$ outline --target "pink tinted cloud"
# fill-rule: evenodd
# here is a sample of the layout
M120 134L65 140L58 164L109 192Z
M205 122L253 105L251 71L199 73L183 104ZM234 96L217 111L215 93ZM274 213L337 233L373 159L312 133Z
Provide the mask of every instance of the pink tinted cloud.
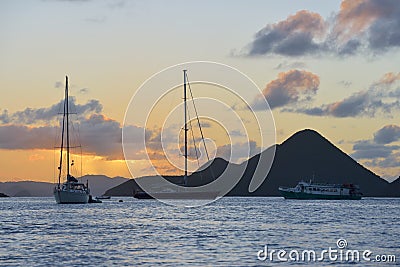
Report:
M317 40L323 38L323 36L326 32L327 25L323 18L318 14L310 11L302 10L284 20L274 24L269 24L259 31L255 36L254 41L250 44L249 55L257 55L271 53L275 53L285 55L292 55L294 56L303 54L312 53L312 49L319 50Z
M378 114L381 114L391 116L394 111L400 110L400 90L398 86L396 86L400 80L400 73L394 73L390 72L383 75L383 77L370 85L368 89L359 91L341 100L334 102L322 105L318 107L307 108L287 109L287 111L303 113L310 115L319 116L346 117L355 117L360 116L373 117Z
M300 11L293 15L288 16L285 20L269 24L255 34L254 40L248 45L245 55L252 56L270 54L277 54L287 56L320 55L322 53L338 56L351 55L359 53L369 53L376 54L384 52L392 48L400 47L400 6L397 0L343 0L339 10L331 19L324 19L317 13L304 10Z
M263 97L267 100L269 104L272 109L299 102L310 101L317 91L319 87L320 82L319 77L315 74L307 71L301 70L290 70L286 72L279 73L276 79L268 83L262 93L262 96L258 96L255 100L253 105L256 109L260 101L259 97Z

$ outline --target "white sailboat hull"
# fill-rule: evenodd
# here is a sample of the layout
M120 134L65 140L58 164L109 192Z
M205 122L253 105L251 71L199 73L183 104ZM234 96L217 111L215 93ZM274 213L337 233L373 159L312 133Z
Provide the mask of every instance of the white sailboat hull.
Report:
M67 190L57 189L57 187L54 191L54 196L57 203L58 204L85 204L89 202L89 193L85 191L71 190Z

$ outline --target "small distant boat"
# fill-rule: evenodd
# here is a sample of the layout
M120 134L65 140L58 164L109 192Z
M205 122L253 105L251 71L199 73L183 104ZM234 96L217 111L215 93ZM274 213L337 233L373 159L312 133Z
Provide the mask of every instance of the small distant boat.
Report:
M54 190L54 195L55 199L58 204L84 204L89 202L90 190L87 183L80 183L75 177L70 174L70 164L73 165L74 161L70 161L70 147L71 149L69 132L70 128L69 123L69 106L68 99L69 101L68 90L68 77L66 76L65 96L63 109L62 128L60 154L58 182ZM63 173L64 167L66 174L66 181L61 185L61 177ZM63 160L64 148L66 151L66 163L63 168Z
M102 200L107 200L111 198L111 196L106 196L102 195L104 196L98 196L94 198Z
M143 191L135 191L133 195L135 197L133 198L142 199L154 199L154 197Z
M0 193L0 197L9 197L9 196L3 193Z
M102 203L102 201L101 200L97 198L93 198L92 195L89 195L89 198L88 203Z
M166 192L159 191L161 192L152 192L151 195L143 191L138 191L134 193L134 197L138 199L183 199L198 200L215 199L219 196L217 191L203 192L199 191L195 192L186 192L182 191Z
M283 187L279 187L279 191L285 199L328 199L337 200L344 199L355 200L359 200L362 198L362 194L358 185L350 184L327 184L308 182L300 181L295 188Z

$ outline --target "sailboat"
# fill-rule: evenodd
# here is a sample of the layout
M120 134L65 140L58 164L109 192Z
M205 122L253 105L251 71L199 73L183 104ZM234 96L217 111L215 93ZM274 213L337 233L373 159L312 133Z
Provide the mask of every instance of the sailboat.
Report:
M87 183L80 183L75 177L70 174L70 167L74 164L73 160L70 162L70 141L69 110L68 83L68 76L66 76L65 96L63 108L63 112L62 125L60 153L60 159L58 168L59 172L58 177L58 182L54 189L54 195L55 199L58 204L84 204L89 202L90 197L90 191ZM64 148L66 151L66 163L64 168L66 168L66 181L61 184L61 177L63 173L63 160Z
M184 75L183 84L183 93L184 115L184 168L183 187L179 190L169 190L154 192L134 191L134 197L138 199L154 199L152 198L161 199L194 199L192 200L201 199L216 199L220 193L219 191L202 191L186 190L191 188L188 185L188 131L189 131L188 127L187 108L187 87L188 83L187 76L187 70L183 70L183 77ZM201 128L196 111L196 114L199 125L201 132ZM206 149L207 158L208 157L208 153ZM204 139L202 135L203 143Z

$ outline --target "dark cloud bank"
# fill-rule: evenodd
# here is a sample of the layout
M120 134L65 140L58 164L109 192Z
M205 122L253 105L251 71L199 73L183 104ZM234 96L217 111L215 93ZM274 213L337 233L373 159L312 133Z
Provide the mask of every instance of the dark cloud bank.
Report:
M21 149L53 149L57 146L59 141L55 139L56 134L61 131L59 126L55 126L62 111L63 101L46 108L27 108L24 110L9 114L5 109L0 116L0 149L8 149L12 150ZM75 102L75 98L71 97L70 102L71 111L78 114L75 119L73 124L75 129L79 129L79 141L83 144L82 151L85 154L97 155L109 159L124 159L122 151L122 125L116 120L109 118L102 114L102 106L98 100L90 100L84 104L79 104ZM144 128L128 125L123 128L131 138L125 142L135 143L139 144L143 140ZM138 148L143 146L136 145Z
M327 116L340 118L349 117L374 117L378 114L386 116L391 116L394 111L400 110L400 88L399 84L400 80L400 73L387 73L379 80L370 85L368 89L359 91L341 100L334 102L317 106L311 105L319 89L320 80L318 75L304 70L290 70L290 71L279 73L277 78L268 83L262 92L262 95L256 96L252 104L253 108L258 109L261 105L263 96L267 100L272 110L280 107L282 112L289 112L300 113L315 116Z

